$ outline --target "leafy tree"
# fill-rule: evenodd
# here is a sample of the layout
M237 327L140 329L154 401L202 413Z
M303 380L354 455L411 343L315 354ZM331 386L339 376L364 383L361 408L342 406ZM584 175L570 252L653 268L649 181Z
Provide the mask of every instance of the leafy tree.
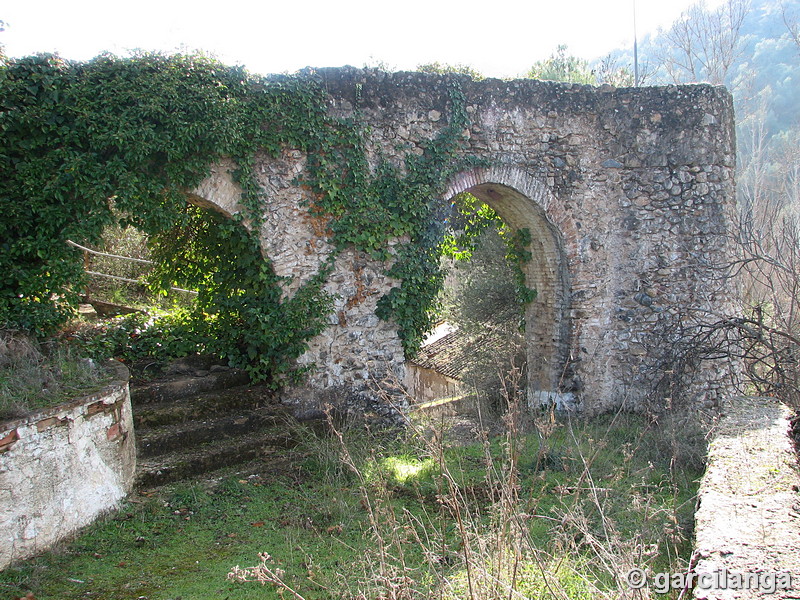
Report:
M511 370L524 370L526 361L524 331L524 305L535 298L535 291L526 288L521 264L531 258L527 248L531 238L528 229L511 232L494 210L469 193L462 193L455 198L453 215L448 223L450 231L445 238L443 256L450 258L445 318L459 329L461 335L466 338L469 350L469 363L462 379L472 387L485 407L497 411L502 409L502 390Z
M548 59L536 62L527 73L526 77L534 79L558 81L593 85L597 83L596 75L587 61L567 54L567 45L559 45L556 50Z
M516 277L509 256L507 241L508 233L502 222L493 221L479 234L469 260L458 261L455 266L459 281L455 289L455 301L453 314L460 327L470 330L504 330L508 327L514 331L519 331L522 324L522 306L518 298Z
M459 63L453 65L448 63L441 63L437 61L429 63L421 64L417 66L417 71L425 73L436 74L443 74L452 73L466 75L475 80L480 80L485 78L482 74L471 66Z
M524 306L520 298L518 257L509 246L510 233L503 223L496 217L483 220L480 229L472 240L468 259L455 260L450 273L454 282L448 318L470 341L470 362L462 378L474 389L485 406L496 411L502 408L502 382L512 368L523 369L526 361L523 328ZM484 211L495 212L483 205Z

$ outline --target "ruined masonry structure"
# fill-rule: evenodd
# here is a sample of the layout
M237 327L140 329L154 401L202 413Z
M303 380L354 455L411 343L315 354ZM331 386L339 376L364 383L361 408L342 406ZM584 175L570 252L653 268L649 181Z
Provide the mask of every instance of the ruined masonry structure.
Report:
M551 401L595 412L626 404L635 408L649 399L661 375L653 367L665 343L661 333L689 307L720 311L732 300L716 268L729 254L727 234L734 202L735 139L731 96L724 88L701 85L622 89L525 80L509 81L460 79L472 125L464 132L463 155L484 159L490 166L465 170L451 179L442 201L467 190L488 204L513 228L530 228L533 260L526 264L528 286L538 290L538 298L526 308L530 401ZM317 364L304 393L322 400L368 389L370 379L389 371L402 378L405 358L393 323L378 320L374 311L378 299L399 283L384 275L387 266L351 249L340 254L326 288L338 298L328 329L313 340L300 362ZM400 162L406 151L422 153L425 141L434 138L447 121L450 105L446 76L382 72L344 68L312 72L331 96L331 113L351 117L357 109L369 132L368 148L373 166L381 155ZM325 223L310 217L304 206L309 192L293 183L304 170L305 156L288 148L278 160L262 156L257 167L267 204L261 234L263 249L279 275L293 278L286 295L314 275L334 248L326 238ZM239 192L230 175L233 164L221 162L194 192L195 200L230 214L237 213ZM711 404L725 382L720 368L703 364L691 375L696 402Z

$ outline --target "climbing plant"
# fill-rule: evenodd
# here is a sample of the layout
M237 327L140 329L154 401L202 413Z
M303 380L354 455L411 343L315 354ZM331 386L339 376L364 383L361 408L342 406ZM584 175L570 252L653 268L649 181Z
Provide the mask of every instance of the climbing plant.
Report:
M320 214L334 216L331 226L334 239L339 246L353 245L377 258L393 262L388 274L401 280L401 285L394 288L378 302L377 313L379 318L395 320L407 355L415 355L423 336L432 326L431 310L444 280L440 262L446 219L451 210L438 199L448 178L459 169L476 161L456 158L464 129L469 125L464 98L454 79L450 89L451 113L449 122L434 139L426 143L422 155L408 151L401 168L384 159L373 173L369 173L360 133L357 128L346 131L336 145L336 152L324 152L310 160L310 170L320 197L313 210ZM408 242L399 246L394 256L389 253L389 240L407 236ZM341 171L342 162L348 167Z
M488 205L483 202L469 192L463 192L454 196L452 213L448 225L448 229L442 241L442 255L458 261L470 259L476 249L482 234L490 227L503 227L503 222L499 215Z
M536 289L531 288L527 286L525 273L522 268L524 264L532 261L532 254L529 249L531 245L532 239L530 229L526 228L521 228L512 232L506 231L505 239L507 246L506 260L513 270L515 283L515 288L517 299L520 304L528 304L536 299L538 293Z
M265 379L282 373L324 323L332 299L322 290L331 262L288 300L282 297L281 281L261 253L256 233L263 212L261 190L253 173L257 151L275 155L288 146L308 155L307 177L302 181L314 194L308 210L328 219L336 248L354 247L392 263L389 273L403 282L380 301L380 316L396 320L407 351L413 351L428 324L428 311L442 281L438 260L442 231L437 198L447 177L457 168L456 156L467 117L459 87L451 85L451 114L447 124L419 156L410 152L400 167L385 161L371 172L365 152L365 131L358 118L338 119L328 113L328 96L314 78L285 76L258 77L203 56L145 54L128 59L105 55L83 64L48 55L8 60L0 67L0 129L5 143L0 153L0 270L0 326L27 329L44 335L63 323L75 304L83 276L79 254L64 242L95 243L116 214L152 236L159 265L152 283L157 286L179 283L199 290L196 310L181 323L182 333L193 332L214 351L250 368L255 377ZM244 213L231 221L187 207L185 191L194 188L207 174L210 165L223 156L232 157L239 168L234 175L242 189ZM407 240L392 256L387 249L390 237ZM239 224L244 218L252 225L251 231Z
M530 229L526 228L512 229L506 225L496 211L469 192L463 192L454 197L452 215L446 232L441 243L441 252L443 256L458 261L470 261L479 245L484 242L487 236L491 239L491 230L495 230L503 244L503 267L508 267L513 275L515 291L515 303L521 306L528 304L537 298L537 290L528 287L523 266L532 260L532 255L529 249L532 241Z
M77 251L66 246L64 241L96 242L104 226L112 221L111 202L133 224L150 234L167 229L182 218L186 191L201 181L212 161L225 154L239 158L242 169L238 175L245 190L245 203L255 209L258 194L247 172L248 160L258 146L274 152L283 143L305 148L316 119L325 111L312 88L295 94L294 82L278 80L258 91L253 80L241 69L225 67L204 57L146 55L130 60L104 55L88 63L71 63L49 55L8 61L0 71L0 129L4 138L0 203L4 217L0 223L1 265L7 275L0 287L0 322L45 333L63 321L75 299L75 282L82 278ZM257 114L269 115L271 106L281 105L283 114L303 114L283 127L256 128Z
M283 279L275 274L269 262L261 256L257 239L239 223L225 218L218 214L189 206L186 210L188 218L179 224L155 236L152 241L153 253L157 265L151 276L151 285L163 289L174 284L199 291L194 308L183 321L193 340L206 352L228 359L230 365L246 369L254 380L271 380L277 384L288 375L299 376L291 361L303 353L306 341L324 329L333 298L321 288L331 268L330 262L313 278L290 297L281 300Z

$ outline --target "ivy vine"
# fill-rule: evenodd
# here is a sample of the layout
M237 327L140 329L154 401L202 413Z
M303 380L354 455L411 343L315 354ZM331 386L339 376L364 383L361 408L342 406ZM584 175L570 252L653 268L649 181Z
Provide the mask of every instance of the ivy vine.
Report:
M286 147L302 150L309 157L306 184L315 194L309 211L329 218L334 243L339 249L351 246L392 263L389 274L403 281L379 302L379 316L396 321L407 353L413 353L430 322L430 311L443 279L440 266L445 209L436 201L448 177L461 166L456 158L468 119L460 89L452 84L450 120L419 156L409 152L400 168L384 160L372 173L365 153L365 130L356 119L336 119L328 113L329 97L313 79L288 76L258 77L203 56L144 54L129 59L106 55L81 64L46 55L8 61L0 67L0 131L4 139L0 183L0 267L6 275L0 283L0 325L49 334L72 313L83 277L79 253L65 244L67 238L83 244L97 243L103 230L117 215L151 235L158 264L152 285L190 287L199 291L197 306L180 324L182 335L195 337L181 348L203 347L248 368L256 379L276 379L291 371L292 360L304 352L306 341L323 329L332 299L322 290L332 261L288 300L281 297L281 282L262 253L256 234L263 212L263 197L253 171L258 150L274 156ZM233 221L187 206L185 191L196 187L220 157L234 158L245 213ZM388 253L389 239L407 240L393 256ZM243 218L254 224L251 231L240 225Z
M532 242L532 236L529 228L521 228L516 230L506 237L507 249L506 259L512 267L514 272L516 292L518 302L523 305L528 304L534 301L538 294L537 290L527 286L525 273L522 268L524 264L532 261L532 254L529 249Z

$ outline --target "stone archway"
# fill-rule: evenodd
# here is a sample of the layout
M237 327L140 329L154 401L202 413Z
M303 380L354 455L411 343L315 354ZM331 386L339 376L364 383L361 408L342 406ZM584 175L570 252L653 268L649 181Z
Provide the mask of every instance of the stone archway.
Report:
M462 131L457 160L495 166L471 168L452 177L443 199L467 190L494 208L511 227L530 229L534 243L526 279L539 295L527 312L530 401L576 406L590 412L647 405L663 373L653 366L662 352L661 326L692 306L709 311L727 306L737 292L721 286L714 263L725 260L730 251L729 223L734 200L735 146L731 97L724 89L707 86L618 89L532 81L458 80L470 125ZM378 301L401 283L387 274L389 265L352 247L339 251L324 289L337 299L326 330L309 341L307 352L297 360L309 370L308 387L294 395L310 402L368 392L373 380L390 371L403 380L405 358L396 324L376 316ZM421 155L442 130L453 107L449 76L332 69L309 74L325 86L331 115L351 119L356 112L369 134L365 140L366 158L373 168L384 159L401 166L409 153ZM324 225L307 212L312 193L298 182L308 167L303 151L285 147L279 155L263 153L256 157L255 172L264 197L264 221L260 233L263 253L286 283L286 296L315 274L334 251ZM209 177L194 191L195 201L211 203L229 215L237 212L240 192L230 171L234 167L224 161L213 167ZM699 365L689 378L698 398L710 398L728 388L725 371L712 365Z
M532 241L529 249L533 258L523 266L527 286L537 291L537 298L527 305L525 312L526 329L525 334L528 369L528 398L531 403L544 404L554 402L560 407L571 407L574 403L574 395L565 391L573 387L566 375L570 350L570 283L569 264L564 238L560 225L569 226L569 222L558 224L546 209L554 205L546 188L535 179L520 169L512 168L478 169L462 173L454 179L448 190L448 198L467 191L495 210L509 227L515 230L527 228L531 234Z

